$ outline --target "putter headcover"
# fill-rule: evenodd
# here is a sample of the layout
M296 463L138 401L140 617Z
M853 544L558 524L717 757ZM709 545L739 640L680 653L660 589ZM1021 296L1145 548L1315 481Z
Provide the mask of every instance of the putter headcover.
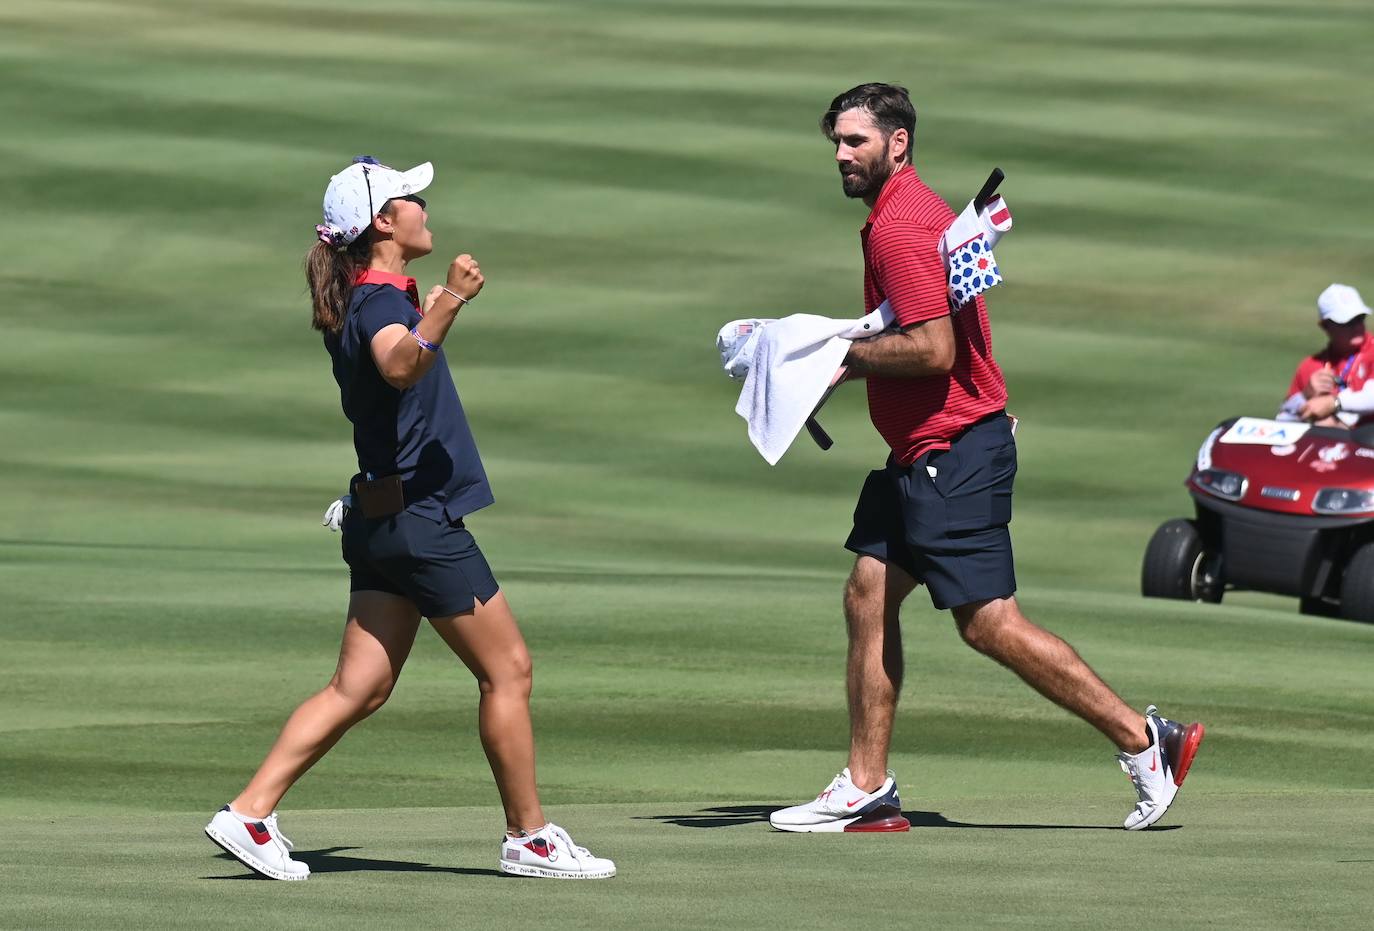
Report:
M944 233L941 240L942 257L947 271L949 295L955 306L961 306L1002 281L992 249L1001 236L1012 228L1013 222L1010 210L999 195L994 195L979 211L976 202L970 202Z
M752 364L760 333L763 327L775 322L775 319L759 319L752 318L732 321L721 328L717 336L716 342L724 371L731 379L743 381L746 377Z

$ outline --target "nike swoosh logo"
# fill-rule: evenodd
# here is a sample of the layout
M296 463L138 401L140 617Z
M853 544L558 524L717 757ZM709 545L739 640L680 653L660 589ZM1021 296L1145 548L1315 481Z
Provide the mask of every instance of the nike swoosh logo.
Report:
M846 807L851 808L860 803L864 800L862 798L852 802L846 803Z
M537 843L533 841L522 845L533 853L543 858L551 861L556 859L556 846L545 842Z

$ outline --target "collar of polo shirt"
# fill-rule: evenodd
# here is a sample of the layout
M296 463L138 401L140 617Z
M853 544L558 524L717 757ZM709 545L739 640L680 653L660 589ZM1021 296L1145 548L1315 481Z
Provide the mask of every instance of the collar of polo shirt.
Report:
M890 200L896 190L909 178L918 178L913 164L904 164L894 171L885 183L872 209L865 222L863 229L867 229L872 224L883 208L886 202Z
M419 308L418 290L416 280L412 277L369 268L359 271L355 277L354 282L355 286L366 284L383 284L390 285L406 293L412 304Z

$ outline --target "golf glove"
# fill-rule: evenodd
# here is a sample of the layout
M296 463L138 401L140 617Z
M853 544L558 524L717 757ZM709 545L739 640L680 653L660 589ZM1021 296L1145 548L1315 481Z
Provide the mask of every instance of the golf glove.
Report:
M345 494L329 505L324 514L322 521L322 525L332 532L338 532L352 505L351 495Z

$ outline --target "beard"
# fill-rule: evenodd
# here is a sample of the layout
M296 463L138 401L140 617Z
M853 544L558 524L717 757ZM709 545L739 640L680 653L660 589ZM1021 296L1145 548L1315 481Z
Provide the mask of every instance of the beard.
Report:
M855 162L840 166L844 194L850 198L865 198L871 195L876 195L891 175L893 168L889 160L889 146L885 144L882 152L870 163Z

